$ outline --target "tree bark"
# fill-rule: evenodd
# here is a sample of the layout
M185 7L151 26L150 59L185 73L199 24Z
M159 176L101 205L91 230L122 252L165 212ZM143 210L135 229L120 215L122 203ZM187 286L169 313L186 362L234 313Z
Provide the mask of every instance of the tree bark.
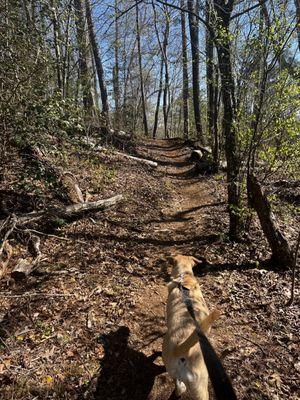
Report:
M198 0L189 0L187 1L189 13L189 24L191 45L192 59L192 69L193 91L193 102L195 125L197 137L202 141L204 145L204 140L201 121L200 102L200 77L199 64L200 60L199 55L199 24L198 20L192 13L198 14ZM196 6L194 5L196 1Z
M165 20L166 22L163 37L163 43L161 43L157 26L157 18L155 6L153 1L152 4L154 15L154 25L157 39L161 53L161 60L160 73L159 88L156 107L153 134L153 136L155 139L158 122L158 118L160 103L161 95L163 90L163 107L164 129L164 136L168 139L168 121L170 101L169 96L169 69L167 55L167 49L169 36L170 26L169 16L168 11L164 7L165 15ZM164 78L164 86L163 83L163 71L165 71Z
M108 124L109 124L109 111L108 98L106 86L104 76L104 72L101 58L100 53L96 39L90 5L90 0L85 0L85 4L87 21L90 41L92 48L92 50L94 57L99 84L102 104L102 112Z
M182 105L183 113L183 135L186 140L189 136L189 108L188 104L189 96L189 86L188 69L187 46L186 27L186 23L185 12L181 12L181 22L182 44L182 76L183 84L182 93L182 97L183 107ZM185 0L181 0L181 7L185 9Z
M217 33L215 40L217 51L219 68L221 77L221 88L223 104L223 112L222 129L225 140L225 152L227 163L227 183L229 214L229 233L230 239L235 240L239 238L241 227L240 202L239 181L239 166L237 154L237 145L236 132L234 124L236 116L235 85L232 72L231 53L231 44L229 27L231 12L232 14L234 0L214 0L214 11L218 18L217 23Z
M87 44L88 44L85 27L85 17L83 8L82 4L82 0L74 0L75 13L76 19L76 26L78 47L79 61L79 71L82 90L83 104L86 111L90 113L95 105L92 90L92 84L90 66L88 62L88 53L89 49Z
M300 0L294 0L296 9L296 13L297 27L298 43L298 47L300 52Z
M278 227L275 217L272 211L271 206L257 179L253 174L249 174L247 181L248 190L250 195L251 206L254 208L258 215L261 226L272 251L272 260L280 265L288 266L292 266L294 258L288 242L283 234Z
M68 7L68 12L65 31L64 34L64 53L62 61L62 86L63 86L62 90L63 96L64 98L68 97L69 91L69 80L70 58L71 47L70 40L70 29L71 7L71 2Z
M162 57L160 66L159 85L158 93L154 119L153 133L152 136L154 140L156 137L158 122L159 110L160 106L160 102L162 93L163 85L163 70L164 64L163 57Z
M207 91L207 109L208 131L213 144L212 146L213 152L213 159L217 169L218 168L219 158L219 144L217 126L217 108L214 103L216 97L215 92L218 92L216 81L214 63L214 52L213 37L211 31L208 29L206 29L206 69ZM212 7L211 0L206 0L206 21L209 26L212 26Z
M165 65L165 80L163 94L163 104L164 126L164 134L165 138L169 138L168 125L168 120L170 104L169 79L169 69L167 55L167 48L168 44L170 27L169 14L165 6L165 15L166 23L165 27L164 38L162 46L162 52Z
M120 94L119 71L119 24L117 16L118 8L118 0L115 0L115 33L114 50L115 64L113 70L113 88L114 92L115 114L115 124L117 129L121 128L120 127Z
M138 3L136 0L136 35L137 39L138 55L139 70L140 80L140 88L141 92L142 108L143 118L144 132L147 137L149 132L148 129L148 125L146 107L146 102L144 84L143 72L142 63L141 44L140 33L139 10Z
M59 22L57 16L57 9L55 5L53 0L51 0L50 5L51 3L51 18L53 26L53 34L55 51L56 61L57 84L59 90L62 95L62 88L63 84L62 81L61 60L60 33Z

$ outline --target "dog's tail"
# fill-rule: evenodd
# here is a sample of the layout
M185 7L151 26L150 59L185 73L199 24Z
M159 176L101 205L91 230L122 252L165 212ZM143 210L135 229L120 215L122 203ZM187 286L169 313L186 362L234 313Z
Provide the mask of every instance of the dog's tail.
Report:
M174 356L177 357L181 357L185 355L191 347L192 347L199 342L199 338L196 330L194 330L194 332L183 342L177 346L174 350ZM221 313L217 310L213 310L209 315L205 317L205 318L200 324L200 325L202 332L206 334L209 330L214 321L218 319Z

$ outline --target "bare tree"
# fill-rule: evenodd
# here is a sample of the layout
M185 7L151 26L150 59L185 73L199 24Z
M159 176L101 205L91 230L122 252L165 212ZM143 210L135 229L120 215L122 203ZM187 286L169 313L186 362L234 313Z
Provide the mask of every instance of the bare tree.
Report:
M115 0L115 35L114 48L115 64L113 68L113 88L114 92L115 112L115 123L117 128L119 128L120 122L120 93L119 70L119 24L117 12L118 12L118 0Z
M141 42L140 29L139 14L139 10L138 3L136 0L136 33L138 52L139 73L140 77L140 88L141 92L142 110L143 116L144 132L147 137L148 135L148 125L146 107L146 102L144 85L143 68L142 63Z
M231 56L231 43L229 27L234 4L234 0L214 0L214 11L217 18L215 30L215 41L218 57L218 61L221 79L221 88L223 104L223 115L222 126L223 136L225 140L225 152L227 163L227 184L230 226L229 227L229 235L231 239L237 239L240 234L241 225L240 206L239 173L239 162L237 154L237 146L236 129L234 125L236 117L235 85L233 76Z
M59 90L61 93L63 84L62 80L61 61L61 54L60 39L61 35L59 23L57 15L57 9L56 5L53 0L51 0L50 4L51 8L51 16L53 27L53 34L56 60L57 85Z
M92 89L92 83L90 66L88 60L89 56L89 52L88 39L86 35L85 22L85 15L82 3L82 0L74 0L75 13L76 19L76 24L77 36L79 59L79 67L80 81L82 88L83 105L86 111L91 112L92 108L95 106Z
M214 50L213 35L210 29L206 28L206 69L207 91L207 110L208 132L213 144L212 148L213 150L213 158L216 168L218 168L219 158L219 141L217 124L218 112L218 100L217 102L218 93L217 70L214 65ZM206 0L206 22L207 26L212 26L212 5L211 0Z
M189 136L189 108L188 104L189 96L189 90L188 67L187 43L186 30L186 23L185 12L181 11L181 22L182 44L182 81L183 83L182 87L183 119L183 135L187 140ZM181 7L185 9L185 0L181 0Z
M109 111L107 91L105 82L104 77L104 72L102 62L98 45L96 39L93 23L90 4L90 0L85 0L86 15L88 27L90 41L94 57L95 63L98 79L102 104L102 112L108 123L109 121Z
M200 61L199 54L199 22L195 15L198 15L199 9L199 0L188 0L187 2L189 13L189 24L191 45L192 61L192 69L193 91L193 103L195 124L197 137L204 143L203 131L201 122L200 101L200 76L199 65Z

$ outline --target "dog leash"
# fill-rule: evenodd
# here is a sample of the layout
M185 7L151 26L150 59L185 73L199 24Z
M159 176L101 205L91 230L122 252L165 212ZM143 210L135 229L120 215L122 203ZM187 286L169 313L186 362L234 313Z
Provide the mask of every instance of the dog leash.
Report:
M179 284L179 288L182 294L183 300L189 313L192 318L194 322L200 345L207 368L211 382L215 392L216 398L219 400L237 400L237 397L233 388L230 380L220 360L205 334L202 331L199 323L196 318L194 309L192 301L189 294L189 289L185 288L180 282Z

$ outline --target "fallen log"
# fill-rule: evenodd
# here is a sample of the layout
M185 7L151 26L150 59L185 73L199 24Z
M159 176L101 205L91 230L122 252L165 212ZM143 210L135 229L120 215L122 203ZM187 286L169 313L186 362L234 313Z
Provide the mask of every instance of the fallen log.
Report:
M109 131L112 136L123 139L131 139L132 135L128 133L121 130L117 130L111 129Z
M209 152L203 150L204 148L200 149L202 150L192 150L191 154L190 159L191 162L195 163L196 167L196 171L199 173L204 173L202 174L208 173L210 174L215 172L218 170L217 166L213 161Z
M115 205L123 199L123 195L116 195L116 196L106 199L90 202L86 202L69 205L64 207L60 206L54 207L50 207L45 210L19 215L17 216L16 227L22 227L34 223L41 222L41 221L49 223L55 224L59 223L59 220L70 220L75 219L87 212L94 211L98 211L103 210Z
M114 153L125 158L127 158L143 164L145 164L155 168L158 166L158 163L151 160L141 158L130 155L124 153L118 152L116 152Z
M271 206L266 196L263 192L260 184L257 179L252 173L247 178L247 187L250 205L250 206L254 208L257 213L263 231L270 246L272 253L272 260L280 265L287 266L292 266L294 259L290 246L284 235L280 230L276 221L275 216L272 211Z
M100 151L114 154L122 157L127 158L140 163L148 165L154 168L158 167L158 163L154 161L138 157L134 156L121 152L112 150L102 146L95 146L94 149Z
M20 281L25 279L26 277L30 275L30 274L33 270L36 264L34 262L30 262L25 259L20 259L18 263L14 268L11 273L11 277L16 281Z
M195 162L199 162L203 161L203 152L200 150L193 150L191 153L191 161Z

